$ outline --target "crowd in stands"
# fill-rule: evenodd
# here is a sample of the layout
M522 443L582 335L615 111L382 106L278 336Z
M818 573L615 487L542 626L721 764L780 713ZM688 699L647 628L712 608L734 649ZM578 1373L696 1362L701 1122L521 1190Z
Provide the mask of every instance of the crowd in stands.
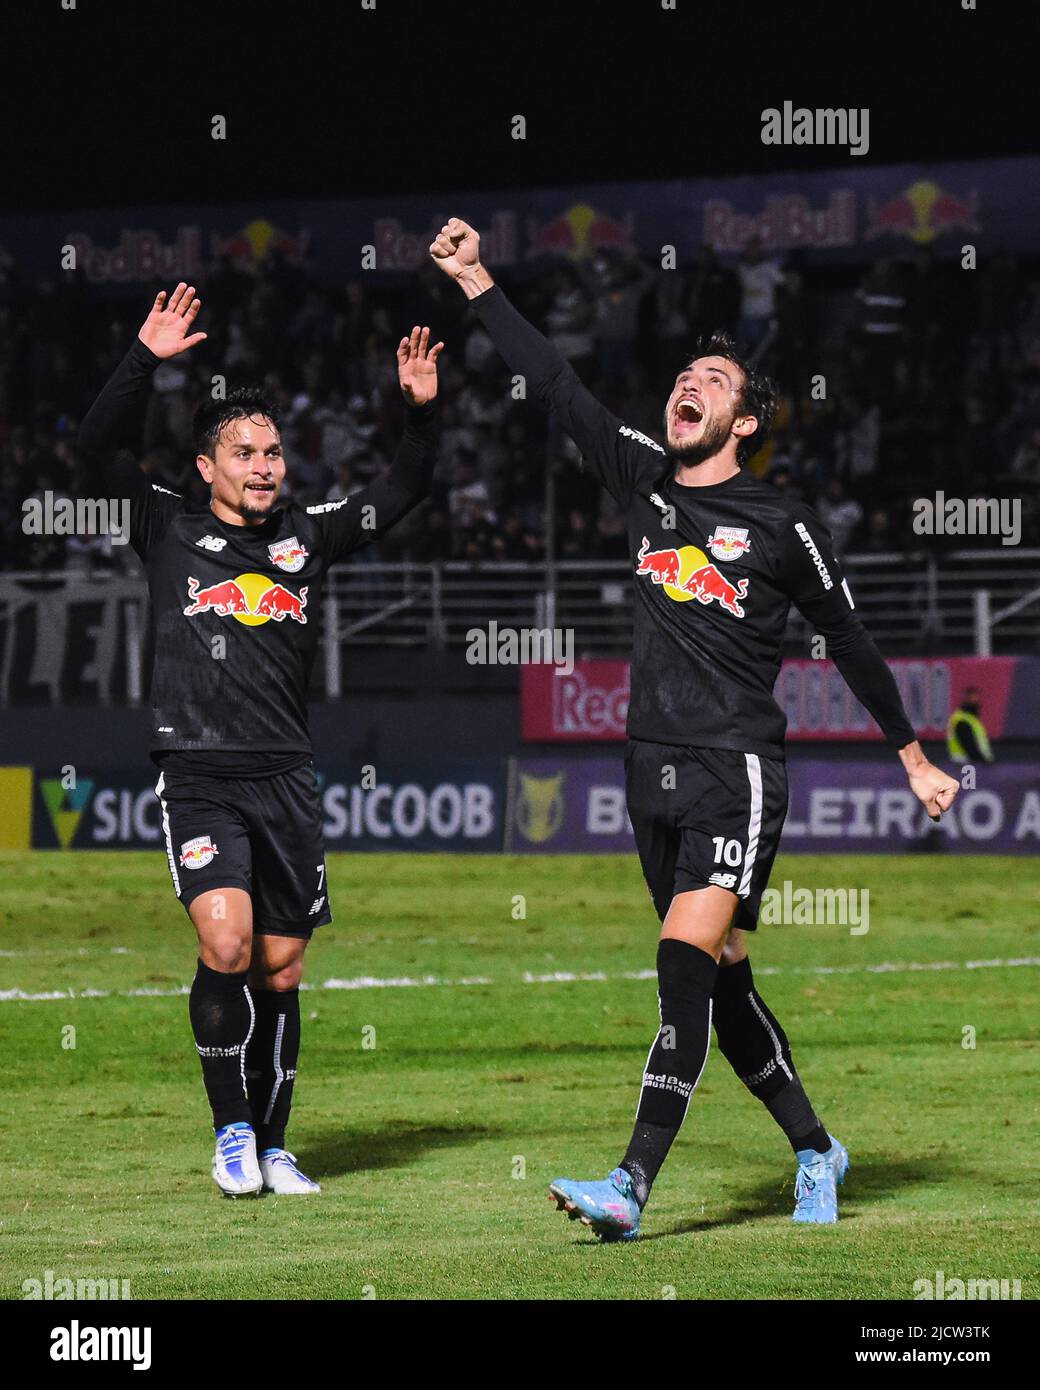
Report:
M1022 258L992 253L973 271L923 248L858 267L826 265L798 252L780 258L752 242L734 263L707 249L674 271L613 249L499 279L518 307L553 341L594 395L632 426L662 442L663 405L699 334L725 328L754 363L776 379L783 394L773 437L747 465L754 473L813 504L841 552L918 550L926 541L912 530L916 496L1022 498L1024 542L1037 533L1040 468L1040 271ZM447 345L441 359L441 430L432 497L367 555L382 560L543 560L551 518L553 552L560 561L626 557L623 521L614 503L579 466L578 452L533 402L513 399L511 376L459 291L430 263L413 276L388 279L372 274L330 285L276 253L249 270L223 258L199 284L207 342L157 369L141 442L140 465L153 480L206 501L191 437L192 414L218 374L237 384L261 384L279 413L288 468L285 491L305 503L342 499L386 467L400 436L404 407L396 379L395 345L414 323L427 323ZM31 496L104 496L77 451L77 424L129 345L157 289L93 291L74 273L31 280L0 246L0 522L5 540L1 569L135 568L130 551L94 537L40 537L22 532L22 503Z

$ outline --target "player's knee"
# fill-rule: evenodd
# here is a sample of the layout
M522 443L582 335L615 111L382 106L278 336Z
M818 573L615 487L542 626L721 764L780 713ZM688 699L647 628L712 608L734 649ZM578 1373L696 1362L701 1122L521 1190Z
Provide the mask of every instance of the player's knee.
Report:
M209 930L199 935L199 953L203 963L212 969L225 973L237 973L249 969L251 948L250 931L241 929L226 929L219 932Z
M725 967L735 965L746 959L748 954L743 932L737 928L731 928L727 939L722 951L720 962L720 966Z
M277 967L256 962L250 967L249 984L254 988L282 992L297 989L301 983L303 970L302 958Z

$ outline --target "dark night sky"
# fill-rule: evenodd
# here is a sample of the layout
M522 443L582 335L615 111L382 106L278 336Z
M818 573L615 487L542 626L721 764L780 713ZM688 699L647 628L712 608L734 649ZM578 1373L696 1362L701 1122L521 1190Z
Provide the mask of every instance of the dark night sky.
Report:
M760 111L789 99L806 106L870 107L870 163L1034 152L1038 148L1032 11L979 0L980 12L963 12L958 0L916 5L927 14L911 23L912 3L754 4L679 0L677 13L662 12L658 0L454 3L377 0L375 13L362 12L359 0L274 6L78 0L76 11L62 12L59 0L36 0L7 16L4 38L5 129L0 156L0 211L26 211L186 202L527 187L542 184L681 177L839 164L851 158L844 150L762 146ZM227 115L230 137L222 144L208 138L212 113ZM528 140L511 140L508 121L518 111L528 118Z

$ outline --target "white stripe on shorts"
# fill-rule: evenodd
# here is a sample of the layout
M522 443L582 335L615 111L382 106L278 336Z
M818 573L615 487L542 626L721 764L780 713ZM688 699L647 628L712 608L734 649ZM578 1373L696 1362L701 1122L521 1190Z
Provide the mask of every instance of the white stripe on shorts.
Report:
M159 799L162 812L162 826L164 835L169 866L176 894L180 897L180 886L173 847L167 806L162 794L164 790L164 775L161 771L154 791Z
M737 893L740 898L747 897L750 891L751 877L756 858L762 818L762 793L761 770L758 756L746 753L745 758L750 788L750 811L743 873Z

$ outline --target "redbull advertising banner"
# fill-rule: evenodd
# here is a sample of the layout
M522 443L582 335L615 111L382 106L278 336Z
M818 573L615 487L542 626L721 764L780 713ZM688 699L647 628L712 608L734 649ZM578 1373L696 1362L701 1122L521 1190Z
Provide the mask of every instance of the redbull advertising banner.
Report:
M1040 738L1040 657L998 657L896 658L889 661L910 720L922 739L944 739L948 716L970 686L979 689L981 716L992 738ZM521 668L521 726L523 739L530 742L603 742L624 740L629 694L629 666L626 661L577 661L569 674L552 665L529 665ZM774 693L788 717L788 741L884 741L881 732L830 661L792 659L783 662Z
M115 288L184 280L200 282L204 268L223 255L248 270L274 250L325 280L352 278L359 273L410 274L426 261L433 234L453 212L467 217L481 233L483 259L490 268L536 269L548 259L582 259L608 247L660 257L662 245L674 246L681 260L706 243L725 256L735 256L755 234L775 254L802 249L831 260L860 260L927 247L952 256L965 242L1022 253L1040 252L1040 157L859 167L855 160L829 170L655 183L604 184L490 194L459 191L443 195L323 201L274 201L205 206L166 206L123 212L90 211L0 217L0 239L27 272L54 274L68 246L90 285Z
M933 824L910 790L898 761L830 762L816 758L788 762L790 802L780 848L787 853L878 853L938 851L961 854L986 853L1036 855L1040 850L1040 763L986 766L978 771L976 789L961 791L956 803L938 824ZM635 852L634 836L625 806L622 758L519 758L511 766L504 847L512 853Z
M443 765L423 769L317 769L326 846L329 850L490 852L500 850L503 840L506 775L505 759L484 760L469 766L445 759ZM37 848L105 849L165 849L160 803L154 789L159 774L140 766L130 770L95 772L77 767L74 783L36 768L32 820L32 845ZM219 835L213 831L170 848L183 867L200 866L220 850Z

